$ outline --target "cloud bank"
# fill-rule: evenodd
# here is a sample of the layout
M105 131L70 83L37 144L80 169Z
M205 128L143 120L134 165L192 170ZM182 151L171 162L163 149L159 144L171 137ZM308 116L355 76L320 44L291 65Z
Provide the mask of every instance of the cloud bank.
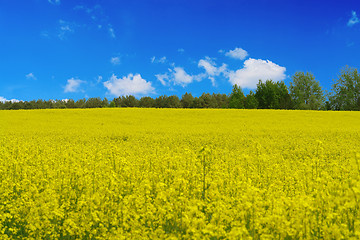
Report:
M257 84L260 79L264 81L268 80L279 81L284 80L286 77L285 72L286 68L278 65L268 60L256 59L250 58L244 62L244 67L235 71L230 71L228 75L229 81L232 85L236 84L244 88L251 89L255 89Z
M109 91L109 93L115 96L130 95L136 95L134 96L149 94L149 93L153 93L155 89L152 86L151 82L147 82L146 80L142 78L140 74L128 74L128 76L125 76L121 78L117 78L116 75L113 74L108 81L104 82L103 84L105 88Z

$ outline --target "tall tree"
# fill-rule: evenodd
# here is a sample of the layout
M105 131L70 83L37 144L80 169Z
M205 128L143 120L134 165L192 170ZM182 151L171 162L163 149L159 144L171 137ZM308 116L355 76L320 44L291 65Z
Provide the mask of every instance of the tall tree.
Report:
M283 81L275 82L271 80L266 80L265 84L260 79L256 90L255 96L258 102L258 108L263 109L290 109L291 107L291 98L288 92L288 90L286 86Z
M292 82L290 82L290 88L289 86L290 94L294 108L298 109L319 110L324 104L324 95L321 87L319 83L315 78L313 74L308 72L306 74L303 72L296 72L292 77Z
M221 93L215 94L215 93L212 95L216 103L216 107L219 108L228 108L229 103L229 99L227 95L225 94L219 94Z
M216 100L213 96L208 93L203 93L199 98L200 102L202 103L202 107L205 108L216 108L217 105Z
M255 96L255 93L253 91L249 91L251 92L246 96L245 103L245 108L248 109L256 109L258 106L258 102Z
M124 96L126 97L122 96L122 107L137 107L138 105L138 100L134 97L136 96L131 95L128 95Z
M232 108L244 108L245 96L241 88L241 87L236 84L233 87L232 92L230 96L229 103L229 107Z
M357 69L347 66L342 69L339 77L332 86L332 90L329 98L332 109L337 110L360 110L360 75Z
M165 107L168 108L180 108L181 106L180 100L177 95L172 95L168 97L167 97L165 101Z
M162 96L158 96L155 100L155 107L158 108L165 108L166 106L166 102L168 97L165 95L160 95Z
M97 97L98 98L91 98L87 99L86 103L85 104L85 108L101 108L102 106L102 102L101 98Z
M139 107L146 108L151 108L155 107L155 100L153 98L146 96L148 97L141 97L139 101Z
M182 95L182 97L180 101L183 108L191 108L193 107L194 99L194 98L191 93L187 93L186 91L186 93Z

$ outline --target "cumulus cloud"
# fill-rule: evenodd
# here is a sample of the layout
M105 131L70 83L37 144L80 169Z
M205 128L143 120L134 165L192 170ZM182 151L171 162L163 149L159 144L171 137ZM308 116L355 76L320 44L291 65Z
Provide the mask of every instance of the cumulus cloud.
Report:
M61 1L59 0L48 0L49 3L56 5L60 5Z
M359 23L359 18L357 17L357 13L354 11L352 11L352 16L349 20L347 24L349 27L350 27L358 23Z
M121 57L112 57L110 60L110 62L114 65L119 65L121 63L120 58Z
M225 53L226 56L236 59L244 60L248 55L247 51L241 48L236 48L233 50L231 50Z
M164 56L160 58L158 58L158 59L154 56L150 59L152 63L165 63L167 60L168 59Z
M174 65L173 69L168 69L169 72L164 74L159 74L155 75L162 85L166 86L167 84L171 82L175 85L179 85L183 87L184 87L193 82L194 81L200 81L207 76L205 75L207 74L202 74L192 75L188 74L182 67L175 67Z
M269 80L280 81L286 78L285 72L286 68L278 65L268 60L254 59L250 58L244 62L244 67L235 71L231 71L228 73L229 81L232 85L237 84L243 88L254 89L260 79L266 81L264 80Z
M183 87L190 83L194 80L194 77L186 73L184 69L181 67L175 67L172 72L173 72L173 81L175 84L183 86Z
M70 92L75 92L79 91L79 88L82 83L85 83L85 81L78 79L70 78L72 79L68 79L67 82L66 86L64 87L64 91L65 93Z
M140 74L128 74L128 76L125 76L121 78L117 78L116 75L113 74L109 80L103 83L105 88L107 88L110 94L117 96L126 95L142 95L146 94L153 93L155 89L152 86L151 82L147 82L146 80L142 78Z
M217 85L216 84L215 80L215 76L219 76L221 74L225 74L227 70L227 66L226 64L222 64L222 66L218 67L217 67L215 62L210 58L209 57L205 57L205 59L203 59L199 60L198 65L199 68L204 68L206 72L207 76L211 81L213 86Z
M29 79L36 80L37 79L33 73L30 73L26 75L26 78Z
M12 103L16 102L20 102L20 100L16 99L10 99L12 100L7 99L4 97L0 96L0 102L4 102L2 103L9 102L14 102Z

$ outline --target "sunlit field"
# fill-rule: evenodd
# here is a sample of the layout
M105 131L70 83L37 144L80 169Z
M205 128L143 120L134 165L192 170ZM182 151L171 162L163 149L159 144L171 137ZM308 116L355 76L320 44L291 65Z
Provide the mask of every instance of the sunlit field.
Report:
M332 112L265 110L121 109L77 109L73 110L36 110L0 111L0 239L217 239L360 239L360 112Z

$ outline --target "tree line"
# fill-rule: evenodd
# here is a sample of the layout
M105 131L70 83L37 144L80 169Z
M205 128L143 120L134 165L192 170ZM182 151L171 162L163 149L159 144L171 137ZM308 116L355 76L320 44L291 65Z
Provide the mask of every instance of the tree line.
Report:
M232 91L229 95L219 93L215 94L203 93L200 97L195 97L190 93L185 93L180 99L177 95L168 96L164 95L154 98L146 96L139 99L132 95L120 96L110 101L106 98L96 98L80 99L76 101L72 99L66 100L38 100L14 102L8 101L4 102L0 102L0 109L40 109L63 108L95 108L118 107L162 108L227 108L250 109L292 109L315 110L360 110L360 75L356 68L346 67L342 69L338 78L334 83L330 92L326 94L312 73L297 72L293 75L289 87L282 81L277 81L267 80L264 82L259 79L255 92L251 91L245 96L243 91L240 86L234 85Z

